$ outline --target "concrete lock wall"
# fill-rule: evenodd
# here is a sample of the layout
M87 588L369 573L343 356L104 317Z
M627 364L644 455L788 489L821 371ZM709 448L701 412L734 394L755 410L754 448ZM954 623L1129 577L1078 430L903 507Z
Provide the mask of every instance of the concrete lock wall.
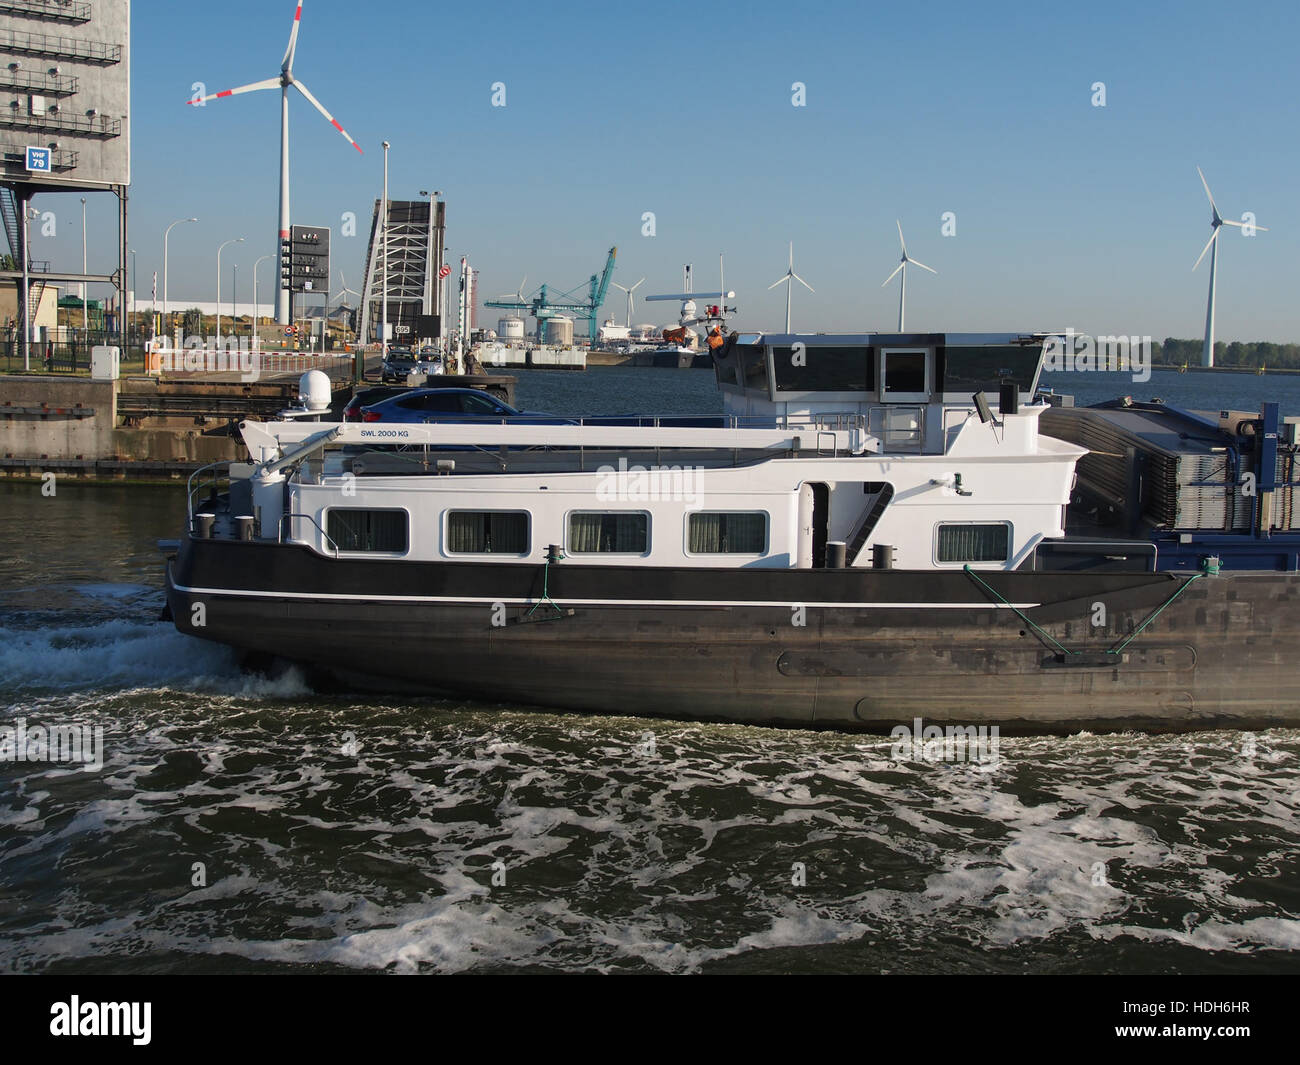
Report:
M124 428L117 425L117 396L122 382L94 382L82 377L0 377L0 465L12 474L23 475L41 467L31 464L49 460L52 468L68 468L95 476L95 462L138 463L151 468L201 465L222 460L237 460L245 456L241 440L226 435L206 434L198 428ZM78 416L76 410L94 412ZM4 460L14 460L5 468Z

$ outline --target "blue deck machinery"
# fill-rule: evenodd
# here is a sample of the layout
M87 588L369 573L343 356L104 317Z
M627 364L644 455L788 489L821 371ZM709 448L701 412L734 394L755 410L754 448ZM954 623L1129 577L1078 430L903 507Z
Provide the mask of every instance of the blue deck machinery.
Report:
M1040 431L1090 449L1081 460L1066 529L1074 534L1124 535L1152 545L1150 565L1157 569L1212 572L1219 570L1294 571L1300 568L1300 417L1282 417L1277 402L1263 402L1259 413L1224 410L1215 415L1172 407L1158 400L1139 402L1127 397L1084 408L1056 407L1044 413Z
M609 250L603 272L599 275L592 274L587 285L588 292L585 300L579 300L578 295L582 286L553 296L548 285L544 284L529 297L521 289L512 296L503 296L483 302L486 307L519 311L536 319L539 340L543 333L545 320L571 313L576 320L586 319L589 324L588 335L593 348L598 336L600 310L604 303L612 278L617 252L616 246Z

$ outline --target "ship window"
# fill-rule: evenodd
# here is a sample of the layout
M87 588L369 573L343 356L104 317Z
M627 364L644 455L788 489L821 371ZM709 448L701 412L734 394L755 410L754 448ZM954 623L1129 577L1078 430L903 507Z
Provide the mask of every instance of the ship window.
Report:
M1042 352L1040 347L1005 345L995 346L947 347L945 354L942 392L965 396L978 392L998 393L1001 381L1008 379L1015 381L1021 393L1031 393Z
M649 515L643 512L574 512L569 515L569 551L573 553L608 553L645 554L648 549L648 537Z
M792 346L773 347L773 356L777 391L849 392L858 393L875 391L873 349L868 347L822 346L806 343L797 356Z
M480 554L485 553L523 555L529 552L529 514L523 511L450 511L448 515L446 549L450 553Z
M746 390L768 392L768 376L766 356L766 348L756 344L741 354L741 383Z
M909 396L928 396L927 367L928 356L926 351L887 351L883 353L884 362L883 387L886 397Z
M702 512L690 514L688 518L688 551L693 554L764 554L767 548L767 514L763 512Z
M405 510L389 509L331 509L327 513L327 534L340 551L388 553L405 553L408 548L408 532L409 516Z
M973 524L967 523L945 523L938 526L937 535L937 560L942 563L1004 562L1009 558L1010 536L1010 526L1006 523Z

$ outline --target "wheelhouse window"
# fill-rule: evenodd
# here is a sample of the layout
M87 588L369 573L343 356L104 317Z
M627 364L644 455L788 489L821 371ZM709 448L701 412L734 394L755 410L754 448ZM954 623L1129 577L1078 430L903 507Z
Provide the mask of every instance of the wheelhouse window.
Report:
M767 551L767 513L763 512L699 512L688 515L688 551L693 554L742 554L761 555Z
M937 528L937 561L943 563L1004 562L1008 560L1010 549L1010 525L1006 523L975 524L971 523L940 523Z
M649 514L642 512L572 512L569 517L568 551L575 554L594 553L629 554L644 555L648 549Z
M875 391L875 371L872 347L824 346L809 343L798 353L790 346L773 347L774 370L777 391L847 392L858 393Z
M340 551L405 554L408 549L409 539L409 514L403 509L350 509L332 508L327 512L326 533Z
M886 401L911 402L928 402L931 389L930 372L931 353L925 349L883 349L881 355L881 378L882 398Z
M1022 396L1033 395L1042 354L1042 346L1009 345L990 346L946 347L944 362L942 392L957 399L964 399L977 392L997 393L1003 380L1013 380Z
M446 551L452 554L507 554L521 556L529 553L529 514L524 511L449 511L447 520Z

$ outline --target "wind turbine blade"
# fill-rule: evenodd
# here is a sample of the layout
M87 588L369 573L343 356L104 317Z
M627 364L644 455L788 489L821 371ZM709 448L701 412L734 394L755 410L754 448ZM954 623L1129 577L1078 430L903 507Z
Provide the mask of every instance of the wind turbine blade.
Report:
M290 70L294 59L302 12L302 0L298 1L287 49L282 64L282 70Z
M348 134L340 124L320 103L311 93L303 83L294 80L293 85L342 135L360 154L362 150L355 140Z
M903 268L905 264L905 261L900 263L884 282L882 283L881 287L885 287Z
M187 104L194 105L209 101L255 91L280 88L281 82L279 77L258 82L195 99L188 100Z
M1210 237L1191 270L1195 271L1217 237L1220 231L1218 227L1215 227Z
M805 281L799 275L792 273L791 277L792 276L802 284L806 288L811 292L816 291Z
M916 260L909 258L909 262L913 265L919 267L937 275L937 271L930 267Z
M1218 219L1220 216L1216 205L1204 175L1199 166L1196 167L1197 171L1199 175L1211 206L1215 218Z
M633 291L643 283L647 279L643 277L643 278L638 281L627 290L629 293Z
M900 244L903 255L906 257L906 248L900 221L896 219L896 225L898 229L900 240Z
M1239 228L1246 228L1246 223L1239 222L1225 219L1221 219L1222 223ZM1260 231L1268 231L1268 227L1259 226L1251 223L1250 228Z
M772 290L781 284L788 282L789 278L792 275L787 274L772 284L768 286L768 290Z
M789 266L791 271L793 266L793 245L792 240L789 245Z

